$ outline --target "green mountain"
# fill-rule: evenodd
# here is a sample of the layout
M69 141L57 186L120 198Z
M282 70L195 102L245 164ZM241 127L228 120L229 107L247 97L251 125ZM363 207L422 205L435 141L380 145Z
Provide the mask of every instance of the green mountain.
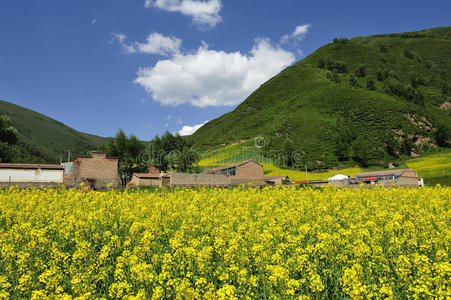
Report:
M74 155L96 149L98 145L106 143L105 138L80 132L75 130L64 124L46 116L36 112L14 104L12 103L0 100L0 115L7 115L11 120L13 125L18 131L18 143L14 147L14 162L40 162L55 163L59 162L61 154L68 150Z
M424 30L416 32L359 37L351 39L341 38L320 48L301 61L289 67L265 83L234 110L204 125L192 137L198 149L211 149L225 144L262 136L266 138L262 152L269 157L281 153L292 153L296 150L303 151L302 161L289 159L278 163L294 167L299 163L306 163L310 169L328 169L345 165L382 166L409 157L418 155L431 148L450 146L451 130L451 101L451 26Z

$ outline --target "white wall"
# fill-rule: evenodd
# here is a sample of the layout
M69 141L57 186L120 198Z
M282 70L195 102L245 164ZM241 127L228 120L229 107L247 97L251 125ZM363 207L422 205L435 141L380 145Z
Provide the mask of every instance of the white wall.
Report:
M0 169L0 182L42 182L63 183L63 170L49 170L27 169Z

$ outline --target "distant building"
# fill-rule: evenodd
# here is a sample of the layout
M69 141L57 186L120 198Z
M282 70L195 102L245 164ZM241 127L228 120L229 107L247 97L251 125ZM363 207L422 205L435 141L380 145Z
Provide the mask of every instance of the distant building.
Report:
M330 177L326 179L330 181L341 180L345 180L351 178L347 175L339 174L337 174L331 177Z
M424 186L423 178L418 177L417 173L411 169L401 169L397 170L386 170L367 172L361 172L356 174L355 178L359 181L370 184L381 184L385 186L389 186L393 185L398 186Z
M208 170L208 173L220 174L232 177L238 179L254 179L263 180L264 176L263 165L253 160L246 160L244 161L238 162L234 164L227 165L215 168Z
M43 164L20 164L0 163L0 187L5 187L14 185L18 185L21 187L28 187L32 186L39 187L42 185L47 186L57 186L63 183L63 167L59 165Z
M73 173L64 173L64 183L69 186L77 186L83 183L92 188L97 189L104 188L110 184L117 187L119 181L118 174L118 158L111 158L107 157L106 153L96 152L92 152L91 156L80 156L73 164L73 168L69 165L63 166L68 170L73 170Z
M284 175L280 176L265 176L264 179L267 185L272 185L279 186L291 184L291 182L288 176Z
M128 185L129 187L138 186L149 186L162 188L163 187L169 187L170 177L164 174L150 172L148 173L134 173L132 177L132 179Z

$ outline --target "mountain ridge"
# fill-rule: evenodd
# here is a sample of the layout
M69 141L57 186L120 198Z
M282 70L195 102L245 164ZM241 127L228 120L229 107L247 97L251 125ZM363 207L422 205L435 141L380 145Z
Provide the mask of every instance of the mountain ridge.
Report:
M58 121L43 114L21 106L8 101L0 100L0 115L7 115L11 120L12 124L18 131L18 144L13 146L15 153L13 160L17 162L55 163L59 162L61 156L65 151L70 150L73 155L80 153L84 153L95 149L100 145L105 143L107 138L80 132Z
M292 143L291 147L305 151L304 163L314 169L327 169L343 165L384 165L403 156L415 156L434 146L448 146L451 130L451 110L441 110L439 106L450 98L449 80L451 76L451 27L440 27L415 32L357 37L349 40L341 38L321 47L307 57L284 70L263 84L235 109L205 124L191 136L196 142L195 146L200 149L213 148L219 145L264 135L270 144L263 150L267 155L271 151L284 149L283 145Z

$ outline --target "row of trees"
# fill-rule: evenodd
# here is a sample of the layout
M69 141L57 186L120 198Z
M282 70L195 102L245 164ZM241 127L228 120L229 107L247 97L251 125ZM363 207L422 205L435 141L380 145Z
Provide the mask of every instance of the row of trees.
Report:
M127 136L123 130L119 130L115 137L108 140L107 144L99 147L99 150L105 152L110 156L119 158L119 174L124 184L130 180L134 172L146 172L149 166L155 166L161 171L165 172L169 171L186 172L198 172L198 167L194 165L200 160L199 155L190 149L193 143L189 138L182 137L178 134L174 135L168 132L164 133L161 137L157 135L154 139L149 142L142 142L133 134Z
M12 126L11 121L7 116L0 116L0 162L4 163L5 162L10 162L14 155L12 145L16 144L17 140L17 130Z

